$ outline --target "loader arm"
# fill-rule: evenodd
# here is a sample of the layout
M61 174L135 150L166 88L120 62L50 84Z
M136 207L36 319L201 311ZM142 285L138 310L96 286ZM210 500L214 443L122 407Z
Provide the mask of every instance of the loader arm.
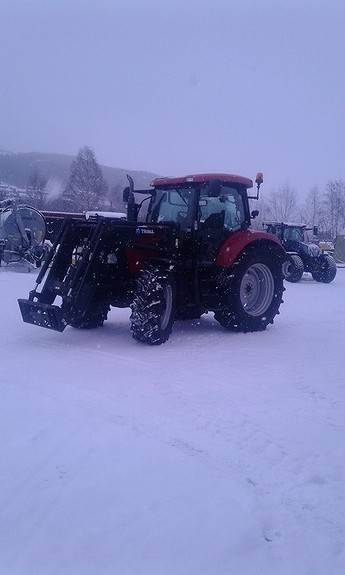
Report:
M110 301L121 284L122 276L126 275L126 263L115 255L135 236L135 228L125 222L114 222L100 217L94 222L69 219L65 220L46 261L37 277L35 289L31 291L27 300L22 299L18 300L22 315L24 321L59 331L63 331L67 324L71 323L76 316L81 317L95 301ZM59 295L59 306L54 302Z

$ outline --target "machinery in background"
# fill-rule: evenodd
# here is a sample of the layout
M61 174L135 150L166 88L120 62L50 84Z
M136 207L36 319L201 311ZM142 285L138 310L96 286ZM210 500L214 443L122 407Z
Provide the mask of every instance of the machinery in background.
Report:
M283 265L283 271L285 279L290 282L295 283L301 280L304 272L310 272L316 281L324 283L329 283L333 281L337 272L336 263L330 252L326 250L326 246L321 247L314 243L309 243L305 232L312 230L315 238L318 234L318 230L316 226L308 229L306 225L301 224L282 222L271 222L263 224L267 232L274 234L279 238L287 253L287 258Z
M25 262L31 266L36 267L40 267L47 251L45 244L46 228L45 220L42 214L37 210L29 206L18 204L14 201L10 200L0 202L0 267L3 263L7 264Z

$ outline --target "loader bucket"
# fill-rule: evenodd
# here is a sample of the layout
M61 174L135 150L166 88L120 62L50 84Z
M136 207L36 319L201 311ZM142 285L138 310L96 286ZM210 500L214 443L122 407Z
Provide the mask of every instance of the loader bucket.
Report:
M61 308L57 306L23 299L18 299L18 301L22 317L24 322L29 323L57 331L62 332L65 328L67 324L63 317Z

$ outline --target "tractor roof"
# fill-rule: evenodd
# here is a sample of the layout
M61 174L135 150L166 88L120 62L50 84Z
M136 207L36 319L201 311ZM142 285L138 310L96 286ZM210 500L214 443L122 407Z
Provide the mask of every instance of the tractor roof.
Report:
M243 186L247 188L253 187L253 183L251 179L236 175L231 174L215 173L208 173L206 174L197 174L179 177L167 177L155 178L152 182L152 187L160 187L181 185L187 183L206 183L212 180L218 179L222 182L230 183Z

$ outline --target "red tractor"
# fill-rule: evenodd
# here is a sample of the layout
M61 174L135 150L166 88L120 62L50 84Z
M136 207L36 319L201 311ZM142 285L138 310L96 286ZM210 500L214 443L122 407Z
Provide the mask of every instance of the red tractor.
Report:
M273 321L282 302L283 286L282 264L287 256L278 238L270 233L250 230L251 219L257 215L257 211L250 212L247 190L253 186L252 180L239 176L224 174L201 174L183 177L154 179L151 189L134 190L133 180L129 178L130 186L124 190L124 200L127 205L127 217L107 217L101 214L92 215L87 218L66 217L56 235L53 247L38 276L36 286L27 300L18 300L24 321L62 332L67 325L82 329L102 326L111 307L131 307L131 332L136 340L150 344L161 344L169 338L174 320L194 319L211 310L216 320L227 330L245 332L260 331ZM256 200L263 175L258 173Z

